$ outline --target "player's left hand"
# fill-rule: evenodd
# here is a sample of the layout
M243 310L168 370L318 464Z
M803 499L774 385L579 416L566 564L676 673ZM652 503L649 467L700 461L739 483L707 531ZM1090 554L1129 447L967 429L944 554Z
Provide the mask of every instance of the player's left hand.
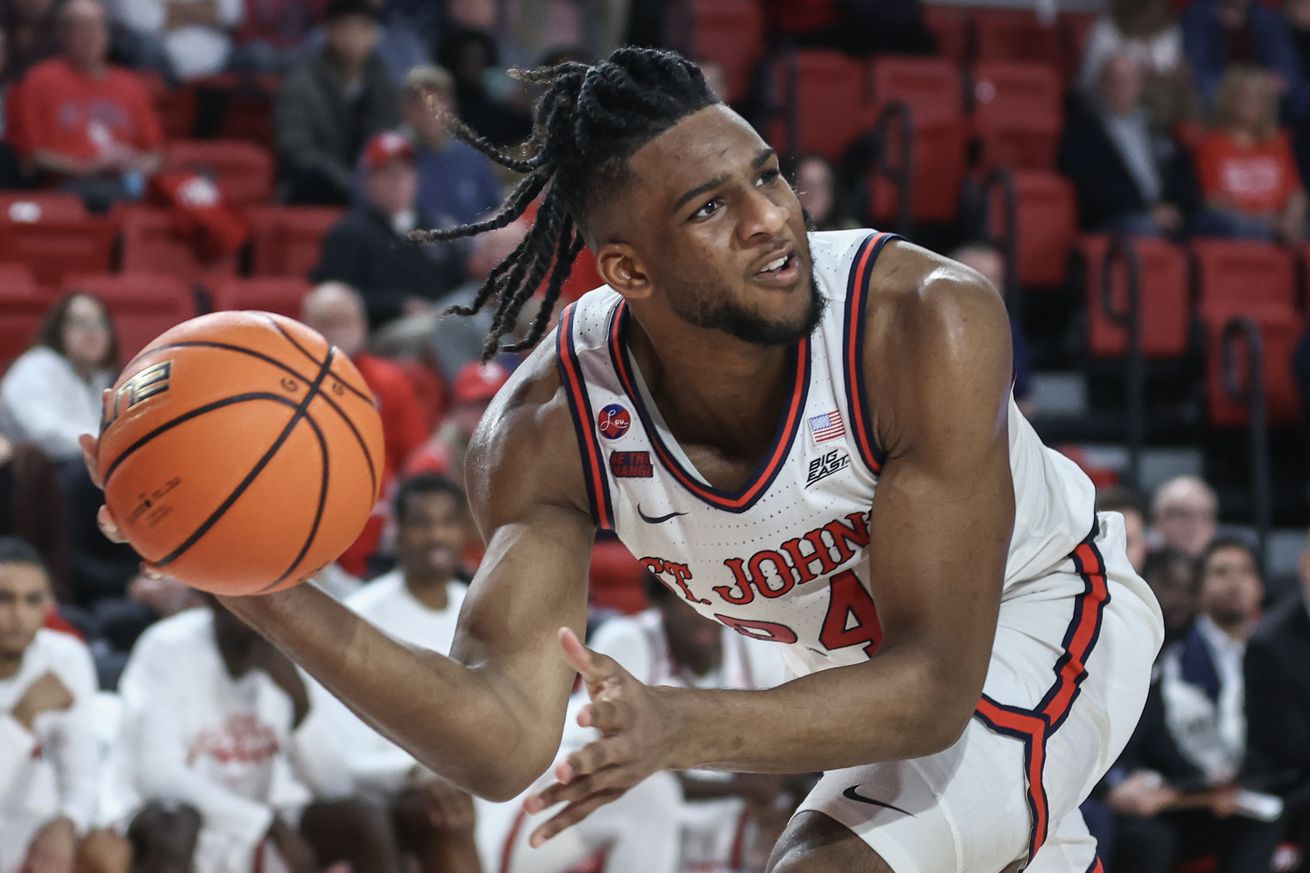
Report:
M635 679L613 659L587 649L570 629L561 629L559 637L569 663L581 674L591 701L577 715L579 725L597 729L603 736L568 756L555 768L556 783L525 800L524 809L531 814L563 802L567 806L535 830L529 842L536 847L618 797L656 771L669 767L674 732L667 718L667 708L659 706L658 691Z

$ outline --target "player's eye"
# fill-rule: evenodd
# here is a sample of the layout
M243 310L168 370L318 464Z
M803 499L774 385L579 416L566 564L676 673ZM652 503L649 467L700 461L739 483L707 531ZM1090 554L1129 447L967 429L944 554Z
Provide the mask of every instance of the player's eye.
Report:
M775 169L769 169L761 173L758 184L761 187L771 184L780 178L780 172Z
M691 215L691 220L704 220L709 218L718 212L722 205L720 201L716 199L707 202L703 205Z

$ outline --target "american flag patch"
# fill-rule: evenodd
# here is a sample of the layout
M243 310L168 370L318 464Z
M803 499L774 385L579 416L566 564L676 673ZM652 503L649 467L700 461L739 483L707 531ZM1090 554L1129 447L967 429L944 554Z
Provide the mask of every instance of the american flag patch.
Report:
M841 437L845 431L839 411L835 410L828 413L808 418L808 425L816 444Z

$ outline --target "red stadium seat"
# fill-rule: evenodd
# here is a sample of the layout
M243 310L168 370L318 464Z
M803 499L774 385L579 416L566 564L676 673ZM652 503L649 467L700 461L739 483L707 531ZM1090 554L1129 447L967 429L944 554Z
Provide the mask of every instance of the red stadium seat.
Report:
M0 193L0 221L23 223L33 223L43 221L80 221L87 217L88 213L81 198L73 194L49 192L11 192Z
M170 169L195 171L211 177L228 202L241 205L268 203L273 191L274 162L270 151L252 143L238 140L184 140L170 143L165 147L165 164Z
M0 262L0 373L30 345L41 322L52 301L36 283L29 269L24 264Z
M959 64L967 61L971 55L973 40L972 22L966 10L955 7L933 3L922 6L925 23L932 32L937 44L937 55Z
M759 4L753 0L691 0L689 7L691 33L690 40L691 55L699 60L717 63L723 70L727 84L727 93L719 96L730 103L740 101L748 96L752 78L764 48L764 18Z
M194 135L198 110L197 96L193 88L188 85L170 87L159 73L148 71L137 71L138 76L146 87L152 102L154 109L160 120L166 140L187 138Z
M129 360L145 345L165 330L196 315L195 302L187 285L173 275L144 273L126 274L107 275L75 275L67 277L64 283L65 290L91 292L103 298L114 321L124 362Z
M832 161L840 160L857 136L867 128L869 120L868 82L864 67L841 52L821 50L801 50L784 53L774 60L772 71L770 107L773 119L769 129L769 141L781 152L798 154L817 153Z
M1037 170L1012 172L1016 193L1015 233L1017 240L1018 282L1026 287L1052 288L1063 284L1067 270L1068 257L1077 235L1076 201L1072 185L1057 173ZM1001 198L997 192L988 207L990 233L998 238L1002 235Z
M280 86L280 77L272 74L240 75L220 74L198 80L195 84L197 90L204 98L221 100L222 110L216 133L219 138L227 140L243 140L271 149L273 145L273 106L275 96Z
M1099 15L1094 12L1061 12L1059 19L1061 46L1061 58L1060 65L1066 81L1071 82L1075 79L1082 62L1091 31Z
M1224 240L1200 240L1192 243L1190 247L1197 270L1198 306L1203 309L1242 312L1246 307L1269 305L1289 310L1295 309L1297 298L1294 258L1286 249L1267 243Z
M977 60L1002 60L1035 62L1045 64L1057 64L1060 59L1060 44L1059 33L1055 26L1042 23L1032 10L984 8L974 9L973 19Z
M269 207L261 209L252 209L249 214L252 225L252 274L258 276L308 276L320 259L322 238L343 215L343 210L337 208L317 207Z
M589 602L592 607L613 609L629 615L647 608L648 602L642 582L644 568L618 540L603 539L596 542L593 548L589 581Z
M1187 257L1183 250L1167 242L1152 238L1132 238L1129 244L1136 253L1139 267L1139 301L1141 316L1141 341L1144 354L1149 357L1180 357L1187 351L1189 318L1189 274ZM1086 305L1090 351L1096 357L1116 357L1126 355L1128 350L1127 330L1111 320L1105 311L1101 297L1104 268L1103 260L1111 239L1102 235L1087 235L1077 243L1086 263L1085 279ZM1126 308L1125 273L1120 262L1113 269L1112 293L1116 308Z
M913 166L911 215L916 221L947 222L957 219L961 192L965 176L968 141L967 123L963 116L964 96L960 69L953 63L942 59L888 57L875 60L869 66L875 116L892 101L901 101L909 108L913 124L912 155ZM895 214L895 189L880 173L870 175L870 213L884 219Z
M1053 169L1063 122L1061 78L1055 68L1046 65L1013 61L980 61L974 68L974 128L982 144L984 163L1036 169Z
M105 272L111 269L116 228L112 219L96 216L85 216L78 218L45 218L43 213L38 221L11 221L7 215L0 216L0 256L7 260L27 264L38 284L50 287L57 286L65 274L73 272ZM26 211L20 206L20 214Z
M1239 317L1250 318L1259 328L1262 342L1263 382L1267 407L1267 420L1270 425L1288 425L1299 421L1300 397L1291 366L1294 348L1306 329L1305 320L1292 308L1272 303L1246 303L1238 305L1231 300L1224 303L1211 303L1200 308L1200 316L1206 327L1207 351L1207 368L1206 379L1209 419L1211 424L1218 427L1234 427L1246 424L1249 416L1247 408L1229 398L1224 385L1222 334L1228 320ZM1248 386L1250 375L1246 363L1246 345L1244 341L1239 343L1236 361L1241 386Z
M311 288L306 280L294 277L256 277L252 278L229 278L213 280L210 289L214 310L263 310L299 319L301 301Z
M168 210L137 206L129 206L118 209L121 227L121 270L126 273L147 273L164 271L186 282L194 282L206 278L233 276L237 274L238 259L235 253L209 261L201 261L192 244L175 231L173 220Z

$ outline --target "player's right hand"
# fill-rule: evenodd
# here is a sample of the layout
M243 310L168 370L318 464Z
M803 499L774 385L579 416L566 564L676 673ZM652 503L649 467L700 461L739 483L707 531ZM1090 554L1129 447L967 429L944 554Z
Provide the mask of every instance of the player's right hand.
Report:
M11 715L30 732L36 719L42 712L66 710L74 704L74 699L70 691L53 672L46 672L29 687L12 710Z

